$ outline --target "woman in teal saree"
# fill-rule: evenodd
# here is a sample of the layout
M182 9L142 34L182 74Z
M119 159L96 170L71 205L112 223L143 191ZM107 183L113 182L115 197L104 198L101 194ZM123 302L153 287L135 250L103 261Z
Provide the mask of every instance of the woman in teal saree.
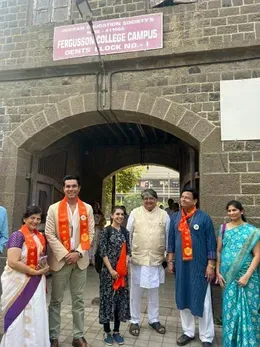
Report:
M246 223L243 207L239 201L234 200L227 203L227 210L230 222L221 226L218 239L217 260L216 272L218 281L223 289L223 308L222 323L223 347L260 347L260 273L259 269L260 257L260 231L252 225Z

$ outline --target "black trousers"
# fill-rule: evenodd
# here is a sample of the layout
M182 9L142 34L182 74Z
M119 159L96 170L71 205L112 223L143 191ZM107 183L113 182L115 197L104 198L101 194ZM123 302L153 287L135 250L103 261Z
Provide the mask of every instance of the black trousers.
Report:
M114 330L112 331L117 332L119 332L120 324L120 322L118 316L118 308L116 308L114 314ZM106 333L110 333L111 331L110 326L110 322L106 322L108 323L104 323L104 330Z

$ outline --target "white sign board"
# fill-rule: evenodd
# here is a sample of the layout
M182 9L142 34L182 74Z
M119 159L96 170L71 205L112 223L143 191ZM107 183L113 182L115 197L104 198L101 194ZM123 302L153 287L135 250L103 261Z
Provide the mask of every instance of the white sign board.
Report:
M256 78L254 79L236 80L220 81L220 100L221 122L221 141L236 140L260 140L260 78Z

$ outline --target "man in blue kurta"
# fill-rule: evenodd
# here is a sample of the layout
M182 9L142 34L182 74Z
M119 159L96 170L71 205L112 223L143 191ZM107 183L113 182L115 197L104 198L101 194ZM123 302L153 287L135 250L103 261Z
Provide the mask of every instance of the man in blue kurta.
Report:
M7 213L6 209L2 206L0 206L0 253L2 253L7 243L8 239L8 226Z
M216 243L216 239L213 224L211 218L203 211L196 209L198 194L193 188L185 188L182 192L180 201L182 210L172 215L168 241L168 271L172 273L175 263L176 281L176 301L177 307L180 311L183 334L177 339L177 346L184 346L195 338L195 316L199 317L199 335L203 347L211 346L214 336L214 328L211 297L210 284L215 275Z

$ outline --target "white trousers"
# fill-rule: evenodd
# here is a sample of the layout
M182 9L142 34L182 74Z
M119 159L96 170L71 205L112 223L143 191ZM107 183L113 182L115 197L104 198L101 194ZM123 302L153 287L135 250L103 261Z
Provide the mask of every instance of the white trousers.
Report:
M199 337L202 342L207 342L212 343L214 336L214 325L212 309L211 293L210 288L210 283L207 288L204 304L203 318L199 318ZM191 313L190 309L185 309L180 311L181 323L184 334L192 338L195 336L195 317Z
M140 323L141 297L142 289L139 284L133 284L133 280L131 284L130 295L130 303L131 319L131 323L137 324L141 324ZM159 288L151 288L146 290L148 290L148 317L149 323L159 322L158 316L159 318Z

